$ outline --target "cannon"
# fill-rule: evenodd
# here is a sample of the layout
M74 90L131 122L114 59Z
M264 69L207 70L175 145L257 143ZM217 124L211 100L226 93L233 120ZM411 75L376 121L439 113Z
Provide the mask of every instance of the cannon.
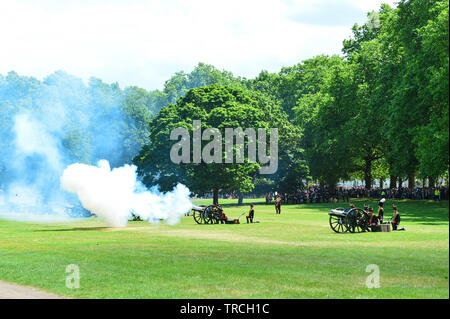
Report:
M223 213L223 211L220 205L210 205L208 206L194 206L192 209L192 215L194 219L197 224L215 224L219 223Z
M369 218L368 213L364 210L360 208L355 208L347 209L341 208L332 209L329 213L329 223L332 230L337 233L343 233L347 232L354 233L358 233L368 231L370 231Z
M235 219L230 219L225 215L221 206L219 205L212 205L206 206L200 205L202 206L194 206L192 209L192 215L194 219L197 224L216 224L220 223L231 224L239 224L239 218Z

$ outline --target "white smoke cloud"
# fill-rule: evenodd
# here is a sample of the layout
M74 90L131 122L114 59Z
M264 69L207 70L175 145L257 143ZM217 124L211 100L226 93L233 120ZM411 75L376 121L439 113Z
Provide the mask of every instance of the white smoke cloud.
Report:
M15 115L13 129L14 139L12 140L13 150L11 154L6 153L1 154L1 159L8 164L7 169L11 175L5 186L5 190L0 188L0 218L22 221L67 221L71 218L65 213L65 195L57 191L57 179L64 167L61 153L59 149L60 144L53 131L53 127L38 117L33 115L29 112L23 112Z
M18 221L49 222L70 221L74 218L90 216L89 211L104 219L109 226L125 226L131 213L151 222L163 220L170 224L178 222L181 215L190 209L189 190L180 184L171 192L162 195L154 188L150 191L136 179L136 166L127 165L119 167L134 156L141 146L132 134L124 131L124 127L132 126L134 119L123 115L123 100L126 93L115 87L94 79L86 87L80 79L59 71L47 77L43 82L12 74L0 80L0 218ZM102 157L109 160L100 162L98 167L74 163L96 164ZM61 188L61 175L65 183ZM129 143L136 147L124 147ZM81 208L80 199L85 208Z
M28 113L22 113L16 116L14 128L16 138L15 141L17 154L22 157L36 154L44 157L50 167L54 170L60 169L62 161L58 147L57 149L58 141L51 134L48 127L44 126L42 122L32 117L32 115Z
M163 220L170 224L176 224L182 215L191 209L192 204L189 198L190 190L185 186L179 183L172 192L161 194L156 191L149 191L137 180L136 169L135 165L126 165L111 170L109 163L105 160L100 160L96 166L77 163L69 166L65 169L61 178L61 185L64 190L76 194L84 207L105 221L107 227L122 227L126 225L132 213L139 216L144 220L155 223Z

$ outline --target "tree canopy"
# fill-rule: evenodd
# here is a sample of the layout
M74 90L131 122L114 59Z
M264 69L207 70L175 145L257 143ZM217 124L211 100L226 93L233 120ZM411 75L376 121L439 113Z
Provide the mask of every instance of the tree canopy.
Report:
M189 148L189 162L180 164L169 161L168 156L173 143L168 143L171 132L177 128L184 128L189 132L190 137L194 138L194 120L200 120L202 128L217 128L220 133L220 144L225 145L226 128L262 128L269 132L271 128L278 128L280 141L280 159L288 158L292 153L288 150L291 146L301 154L298 148L294 147L296 143L297 130L288 120L286 115L274 101L260 93L216 84L211 86L206 86L188 91L185 96L179 98L176 104L171 104L161 110L157 116L150 124L150 143L135 157L134 161L143 177L143 181L148 185L158 185L163 189L170 189L178 182L186 183L194 193L201 194L212 192L217 203L219 190L232 190L242 193L250 192L254 186L254 182L260 167L260 163L250 162L248 151L244 155L244 159L242 163L235 161L231 163L225 163L226 154L225 149L213 150L219 152L219 162L208 163L204 161L200 163L193 163L194 147ZM300 164L292 168L302 173L306 172L306 168ZM210 139L202 140L201 150L204 150L205 145L209 144ZM248 149L249 138L246 136L244 149ZM233 159L238 151L234 145L233 150ZM284 179L276 176L275 179L282 183ZM293 165L298 161L289 161L289 165Z
M249 79L234 76L231 72L200 62L189 74L181 70L165 81L163 89L150 91L134 86L121 89L117 83L108 84L97 78L91 78L88 83L59 70L41 81L31 77L21 76L12 71L0 78L0 144L3 154L13 154L14 119L17 114L28 112L54 124L51 134L60 140L67 162L78 161L88 163L107 157L114 166L134 161L144 182L149 186L159 185L162 190L170 189L178 182L183 182L197 194L213 192L217 198L220 189L241 194L259 190L297 191L309 180L333 187L340 181L355 178L363 179L367 188L373 187L376 178L383 181L389 178L393 185L408 178L410 187L414 186L416 177L427 179L432 187L438 177L448 176L449 164L449 0L403 0L394 8L384 4L377 12L369 12L367 23L352 26L352 37L343 41L341 56L319 55L272 73L264 70L256 77ZM172 163L169 156L173 143L169 133L176 128L184 128L193 135L193 120L201 120L201 129L218 128L223 142L226 128L279 128L277 172L267 175L259 175L260 164L249 162L247 153L243 163ZM7 169L9 156L3 155L0 159L0 183L8 178ZM209 139L202 140L202 149L214 138L212 134ZM226 158L226 152L222 149L220 158Z

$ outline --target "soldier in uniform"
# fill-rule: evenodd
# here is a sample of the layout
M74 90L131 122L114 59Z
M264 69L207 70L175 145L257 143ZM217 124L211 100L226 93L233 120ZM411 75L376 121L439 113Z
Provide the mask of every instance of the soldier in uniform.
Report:
M392 219L392 224L393 230L404 230L404 228L398 229L398 225L400 224L400 215L398 211L397 206L394 205L393 207L394 213Z
M374 213L373 207L372 209L370 206L369 210L369 214L368 214L370 218L369 220L369 224L373 231L373 227L375 227L378 223L378 218Z
M385 202L385 198L383 198L379 201L378 206L378 218L380 222L380 224L383 223L384 212L383 203Z
M252 203L250 206L249 214L250 215L246 216L247 222L248 224L250 219L250 223L253 223L254 213L254 206Z
M276 214L281 214L281 202L282 200L280 195L277 195L276 199L275 200L275 204Z

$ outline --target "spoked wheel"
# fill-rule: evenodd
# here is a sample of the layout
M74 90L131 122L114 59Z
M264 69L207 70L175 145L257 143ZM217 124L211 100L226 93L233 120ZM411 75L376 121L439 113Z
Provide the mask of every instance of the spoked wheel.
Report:
M337 216L333 215L330 215L329 220L330 228L337 233L343 233L347 231L346 225L345 222L344 217Z
M358 233L367 231L369 228L369 221L367 213L363 210L359 208L354 208L349 211L346 216L345 221L346 227L349 232L354 233Z
M204 219L206 224L218 224L222 214L222 208L218 205L209 205L204 211Z
M368 231L368 232L370 231L369 218L367 211L361 210L361 218L360 216L359 221L362 231L363 232Z
M193 217L195 221L197 224L201 224L205 222L204 221L202 217L203 212L197 211L193 211Z
M209 224L211 223L210 212L209 213L208 208L206 208L202 213L201 211L201 215L202 223L205 224Z

